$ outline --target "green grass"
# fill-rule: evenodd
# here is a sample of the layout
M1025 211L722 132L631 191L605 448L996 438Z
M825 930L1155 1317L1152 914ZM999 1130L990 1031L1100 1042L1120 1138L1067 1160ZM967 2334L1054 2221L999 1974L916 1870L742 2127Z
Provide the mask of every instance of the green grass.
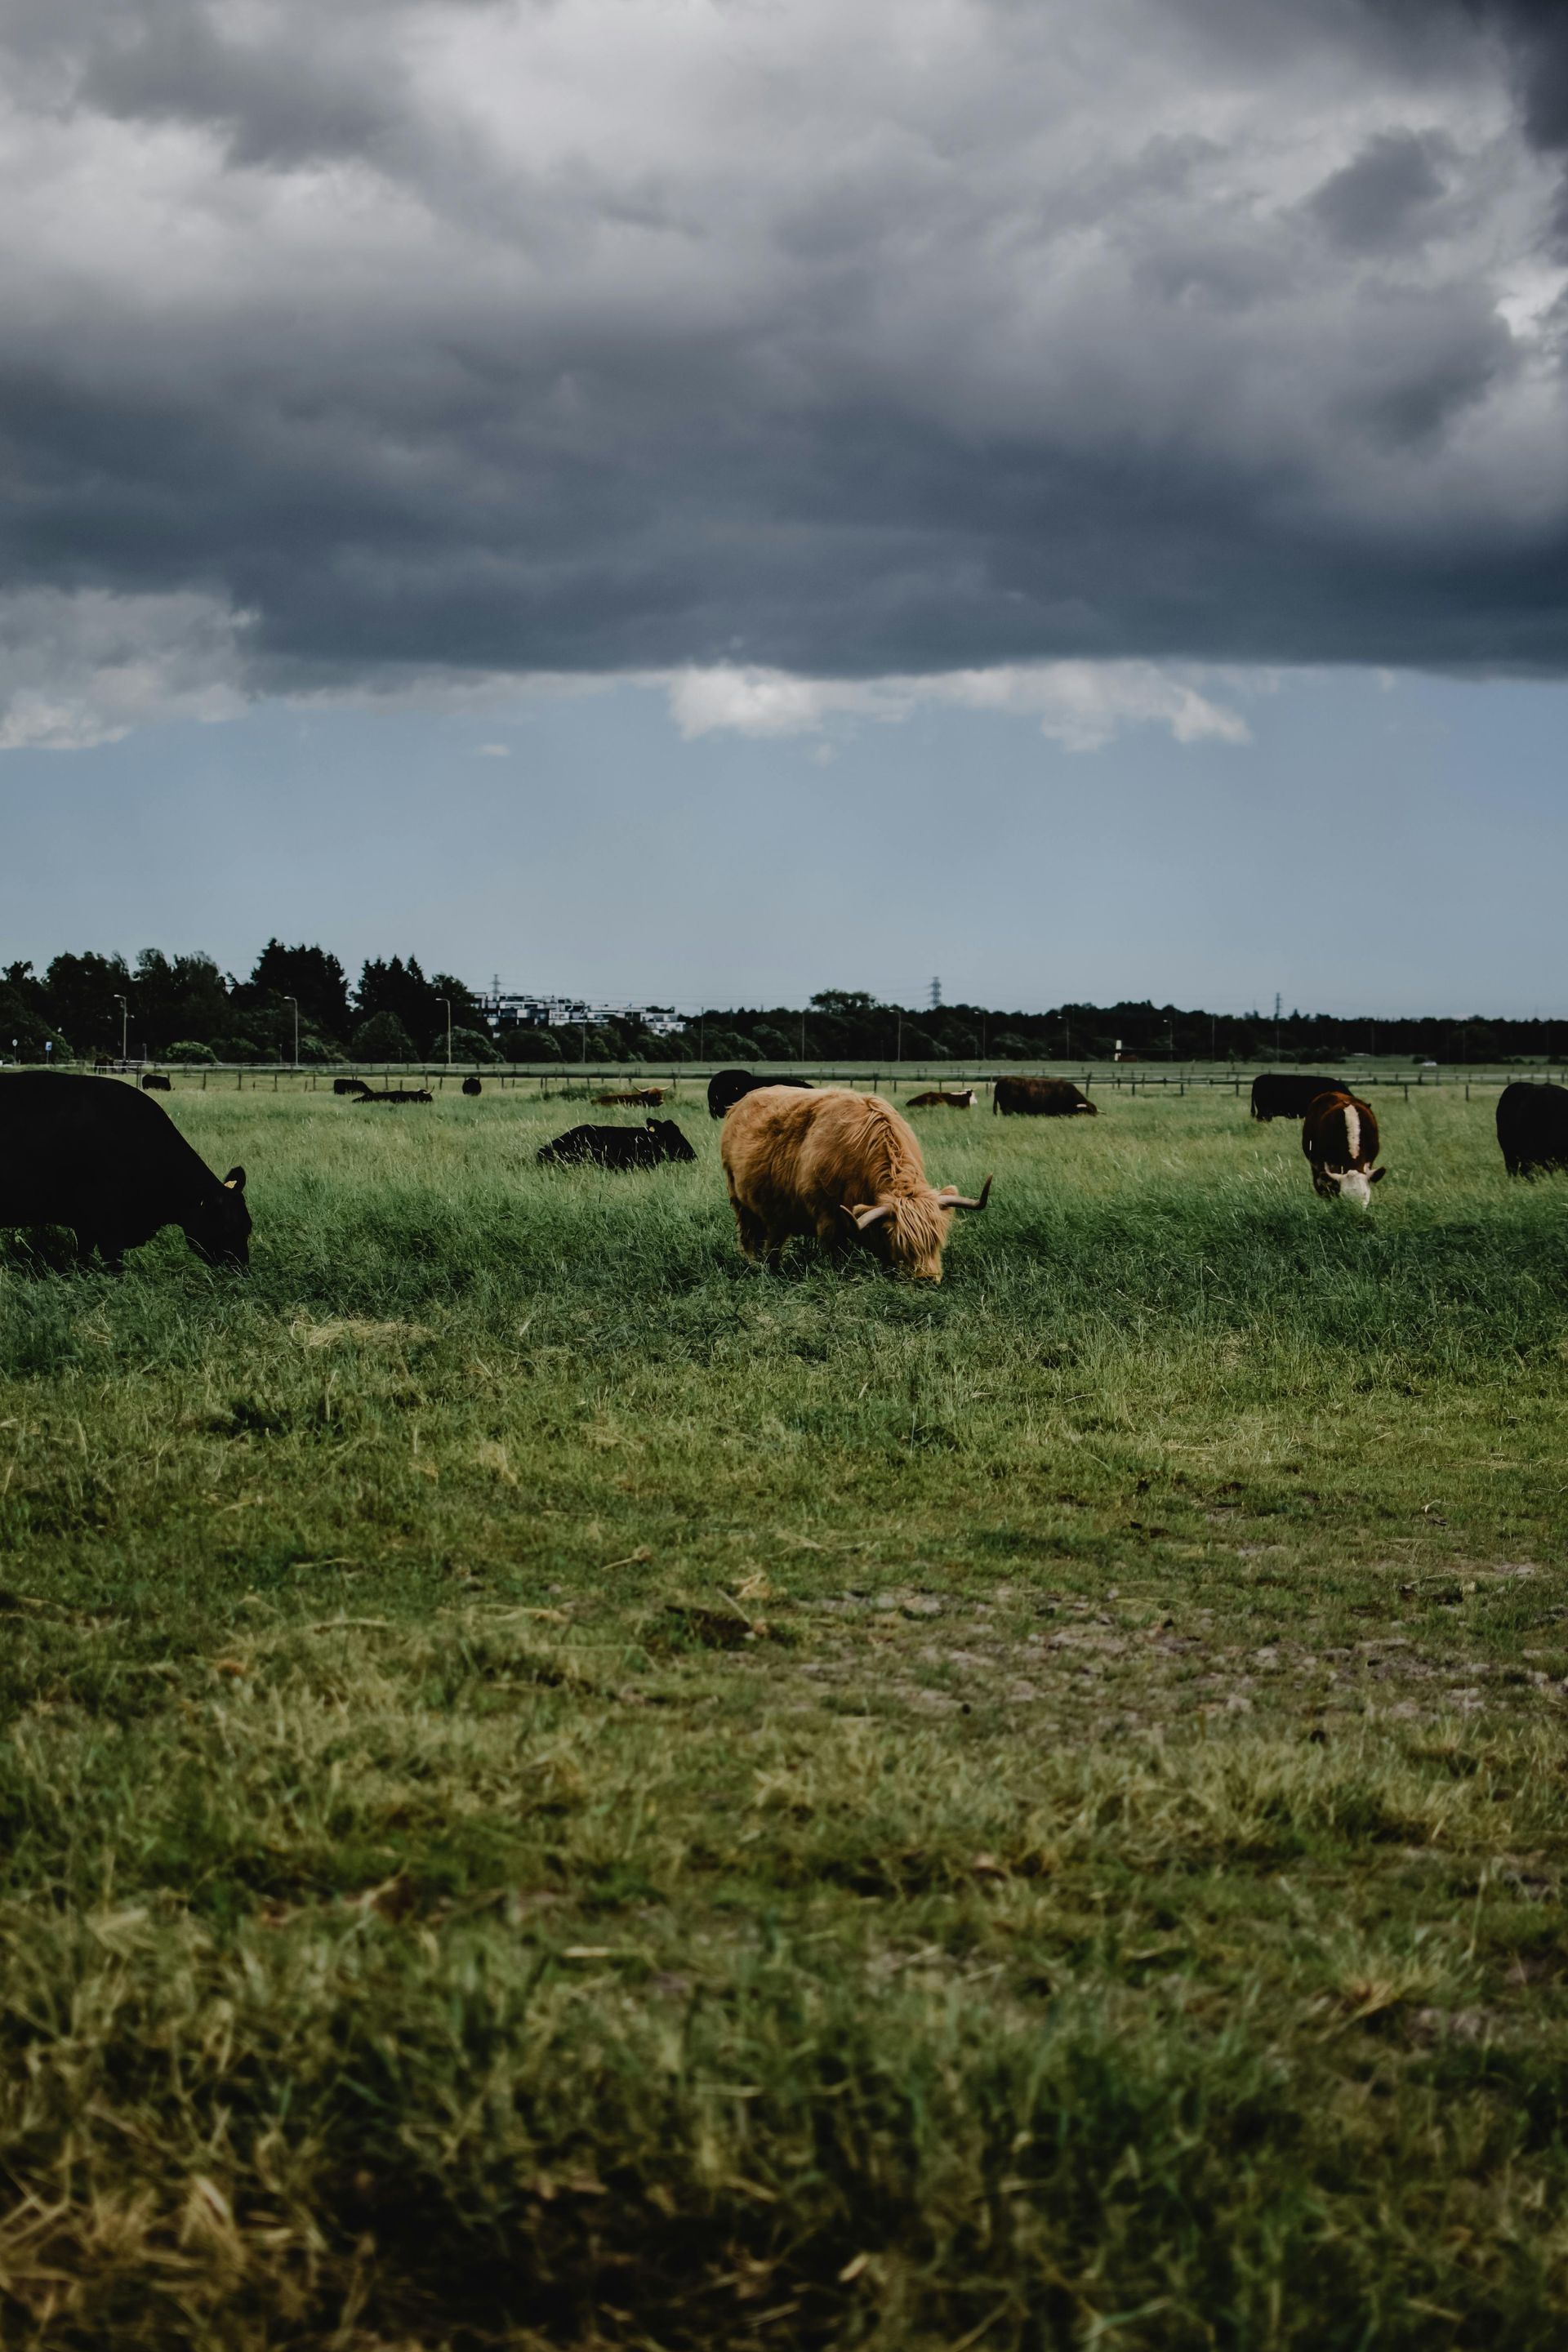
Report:
M767 1278L738 1257L710 1122L683 1112L700 1163L630 1178L534 1168L536 1143L579 1114L521 1094L380 1114L317 1096L182 1093L174 1111L213 1166L247 1163L257 1232L249 1281L207 1274L170 1234L114 1278L58 1274L14 1241L0 1262L0 2342L11 2347L1555 2347L1568 2332L1568 1937L1563 1926L1568 1601L1562 1538L1568 1184L1508 1185L1483 1100L1443 1089L1384 1109L1385 1182L1369 1215L1314 1201L1294 1126L1252 1127L1227 1095L1110 1101L1095 1123L929 1119L930 1172L994 1198L955 1233L940 1290L800 1256Z

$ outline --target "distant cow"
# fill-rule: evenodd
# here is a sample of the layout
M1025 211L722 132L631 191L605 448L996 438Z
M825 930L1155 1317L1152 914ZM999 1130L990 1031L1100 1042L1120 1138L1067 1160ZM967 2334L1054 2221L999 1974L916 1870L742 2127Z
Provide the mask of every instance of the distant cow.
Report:
M1251 1089L1250 1114L1253 1120L1268 1121L1278 1118L1302 1118L1316 1097L1324 1094L1352 1094L1347 1083L1331 1077L1273 1073L1255 1076Z
M1310 1163L1314 1191L1321 1197L1352 1199L1370 1207L1370 1186L1382 1180L1387 1171L1374 1166L1379 1149L1378 1125L1371 1108L1343 1089L1320 1093L1309 1108L1303 1124L1302 1147Z
M482 1082L476 1075L470 1075L464 1077L461 1086L461 1092L466 1097L479 1097L482 1091Z
M332 1082L334 1095L340 1097L353 1095L367 1096L371 1090L365 1081L357 1077L337 1077Z
M366 1088L359 1097L360 1105L374 1104L403 1105L407 1104L430 1104L434 1098L428 1089L384 1089L375 1092Z
M1548 1083L1512 1082L1502 1090L1497 1106L1496 1123L1498 1139L1509 1175L1531 1178L1538 1173L1568 1167L1568 1089Z
M576 1127L539 1150L535 1157L541 1164L594 1163L607 1169L647 1168L668 1160L694 1161L697 1153L674 1121L648 1119L643 1129L589 1125Z
M992 1184L988 1177L978 1199L929 1185L915 1133L889 1105L874 1096L824 1090L805 1104L797 1090L782 1086L754 1089L731 1108L723 1127L721 1155L742 1250L774 1265L790 1236L815 1236L831 1245L858 1239L894 1268L939 1282L951 1212L985 1208Z
M930 1090L909 1099L908 1108L921 1108L943 1107L966 1110L973 1107L976 1097L975 1091L972 1088L960 1091Z
M779 1086L799 1089L811 1088L812 1082L803 1077L757 1076L737 1068L720 1072L710 1079L708 1089L709 1116L716 1119L722 1118L734 1104L754 1090Z
M244 1199L245 1170L237 1166L221 1180L207 1168L163 1108L139 1091L89 1076L33 1072L0 1076L0 1226L60 1225L74 1231L80 1257L97 1251L109 1268L119 1270L126 1249L142 1245L168 1223L180 1225L192 1249L212 1265L238 1268L247 1265L251 1219Z
M592 1098L597 1107L659 1108L665 1097L665 1089L657 1086L596 1095Z
M1073 1082L1055 1077L998 1077L994 1083L994 1114L1048 1116L1098 1115L1098 1108Z
M167 1075L158 1073L147 1072L142 1074L140 1083L142 1091L154 1091L168 1092L172 1091L171 1081Z

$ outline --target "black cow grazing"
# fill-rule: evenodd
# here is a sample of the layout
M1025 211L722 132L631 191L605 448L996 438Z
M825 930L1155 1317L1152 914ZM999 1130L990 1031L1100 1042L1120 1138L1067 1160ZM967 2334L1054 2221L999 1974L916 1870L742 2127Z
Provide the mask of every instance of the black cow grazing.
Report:
M172 1091L171 1081L167 1075L156 1073L143 1073L141 1078L141 1087L143 1091L153 1091L168 1092Z
M333 1094L339 1097L356 1095L363 1097L371 1091L365 1081L356 1077L338 1077L333 1080Z
M244 1199L245 1170L237 1166L222 1180L211 1171L160 1106L137 1090L89 1076L33 1072L0 1076L0 1226L59 1225L75 1232L79 1257L87 1258L95 1249L110 1270L120 1270L125 1250L143 1244L165 1225L178 1223L195 1252L215 1266L247 1267L251 1219Z
M1329 1076L1268 1073L1255 1076L1251 1090L1250 1113L1252 1119L1266 1122L1277 1118L1303 1118L1314 1098L1322 1094L1352 1094L1347 1083Z
M477 1076L470 1075L462 1079L461 1091L465 1097L479 1097L482 1091L482 1082Z
M1314 1191L1321 1197L1355 1200L1364 1208L1370 1207L1371 1186L1383 1180L1387 1171L1374 1166L1380 1148L1377 1122L1370 1107L1345 1090L1320 1092L1309 1108L1303 1122L1302 1147L1309 1160Z
M720 1072L710 1079L708 1089L708 1108L710 1118L720 1120L737 1101L758 1088L779 1086L810 1088L812 1082L803 1077L766 1076L758 1076L738 1068Z
M1098 1108L1073 1082L1053 1077L997 1077L994 1083L994 1114L1047 1116L1098 1115Z
M377 1092L367 1089L358 1097L359 1104L383 1104L398 1105L413 1103L430 1104L434 1098L428 1089L385 1089Z
M587 1125L576 1127L539 1150L535 1157L542 1165L591 1162L607 1169L647 1168L667 1160L695 1160L695 1151L675 1121L648 1119L643 1129Z
M1532 1178L1538 1173L1568 1168L1568 1089L1548 1083L1512 1082L1502 1090L1497 1106L1496 1123L1498 1139L1509 1175Z

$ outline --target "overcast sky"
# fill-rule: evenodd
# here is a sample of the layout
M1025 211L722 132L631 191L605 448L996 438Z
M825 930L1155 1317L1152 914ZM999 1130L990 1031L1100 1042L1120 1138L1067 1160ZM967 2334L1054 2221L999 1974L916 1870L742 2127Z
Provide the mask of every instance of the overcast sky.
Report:
M84 944L199 946L245 963L270 930L604 995L783 997L831 982L904 994L939 968L952 994L1020 1002L1127 992L1241 1004L1279 986L1303 1004L1557 1010L1568 646L1568 7L1552 0L0 0L0 957Z

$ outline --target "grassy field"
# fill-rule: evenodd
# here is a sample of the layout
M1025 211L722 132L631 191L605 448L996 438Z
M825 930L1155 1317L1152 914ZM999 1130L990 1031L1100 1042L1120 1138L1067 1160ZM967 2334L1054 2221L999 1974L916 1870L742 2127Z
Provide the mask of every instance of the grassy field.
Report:
M809 1257L768 1278L738 1258L710 1122L683 1113L700 1162L628 1177L535 1169L535 1145L577 1115L521 1094L385 1114L314 1097L209 1091L173 1108L214 1167L245 1161L257 1227L249 1280L208 1275L171 1233L115 1278L56 1273L13 1241L0 1268L0 2343L21 2347L1558 2347L1568 2336L1567 1579L1563 1545L1568 1183L1507 1184L1484 1101L1445 1089L1383 1111L1388 1178L1368 1215L1314 1201L1294 1126L1253 1127L1226 1095L1110 1101L1098 1121L927 1120L930 1172L994 1199L954 1234L940 1290Z

